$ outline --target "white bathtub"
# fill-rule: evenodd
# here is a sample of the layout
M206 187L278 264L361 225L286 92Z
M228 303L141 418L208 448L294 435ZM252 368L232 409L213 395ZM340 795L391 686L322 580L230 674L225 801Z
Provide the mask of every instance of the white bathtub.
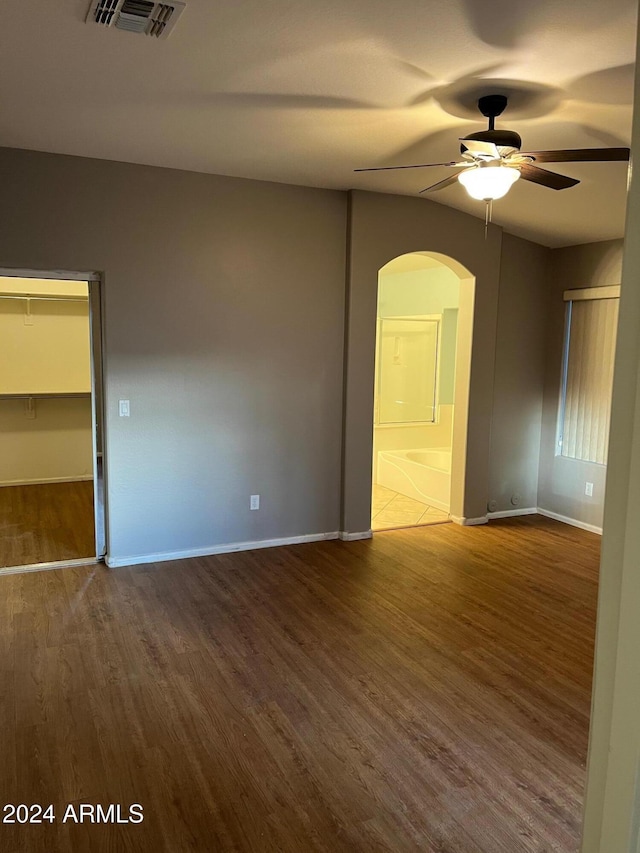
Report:
M378 464L377 483L406 496L419 500L444 511L448 512L450 507L451 451L445 447L436 449L416 449L400 451L378 451Z

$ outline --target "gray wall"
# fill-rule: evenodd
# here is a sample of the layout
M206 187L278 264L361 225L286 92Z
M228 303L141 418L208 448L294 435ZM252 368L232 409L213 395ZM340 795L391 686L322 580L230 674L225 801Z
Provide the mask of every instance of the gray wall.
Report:
M538 457L540 444L545 368L545 348L546 314L548 298L550 250L505 233L502 240L493 403L489 499L493 511L513 510L515 506L523 508L537 507L538 499Z
M579 519L578 509L558 502L545 443L550 418L555 420L556 362L562 334L562 305L545 298L551 285L547 265L550 251L490 227L486 240L482 220L423 199L362 192L351 194L0 148L4 211L0 235L0 265L41 269L96 270L103 274L105 321L105 429L110 530L109 553L113 559L213 548L225 544L338 531L359 532L369 528L376 300L379 269L395 257L413 251L439 252L455 259L476 277L464 517L484 517L489 499L500 509L509 509L511 495L519 493L522 507L535 505L541 412L544 311L552 308L544 399L541 506ZM556 295L566 287L619 281L620 243L553 251ZM117 417L119 398L131 399L131 418ZM261 510L251 513L248 506L250 493L262 495ZM341 457L344 465L341 521Z
M547 310L546 364L540 459L538 506L549 511L597 527L602 527L606 471L606 466L569 459L556 455L556 434L560 388L565 312L563 292L568 289L621 284L623 240L613 240L552 250L549 300ZM584 495L586 481L594 483L593 498Z
M483 221L425 199L356 191L351 194L350 242L348 276L347 357L346 366L343 498L343 530L356 533L370 528L374 363L378 270L392 259L406 253L420 251L437 252L455 259L477 278L473 330L473 356L470 385L464 518L485 516L488 496L490 432L493 403L493 382L502 230L490 225L486 240Z
M0 233L0 266L100 271L104 274L106 426L105 430L110 518L109 554L113 559L210 547L219 544L335 531L339 528L346 196L342 193L78 158L0 149L0 169L3 200ZM118 418L118 398L131 400L131 418ZM261 510L249 512L249 494L261 493Z

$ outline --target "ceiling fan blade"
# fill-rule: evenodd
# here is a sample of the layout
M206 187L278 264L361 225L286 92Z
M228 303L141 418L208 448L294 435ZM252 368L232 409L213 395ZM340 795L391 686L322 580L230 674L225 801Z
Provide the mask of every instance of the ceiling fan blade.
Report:
M466 162L459 162L449 161L451 162L408 165L393 166L385 167L362 168L354 169L354 172L361 172L405 169L422 168L440 166L446 167L465 166L470 165Z
M500 154L497 147L494 143L478 140L460 138L460 142L473 154L488 156L493 159L500 159Z
M452 175L445 179L439 182L424 189L419 191L419 194L423 193L428 192L439 190L451 185L458 180L458 174Z
M569 188L579 183L579 180L545 170L529 164L524 164L519 167L521 177L525 180L530 181L555 190L559 190Z
M523 152L516 155L519 157L531 157L537 162L596 162L629 161L630 149L624 147L614 148L575 149L529 152L527 153Z

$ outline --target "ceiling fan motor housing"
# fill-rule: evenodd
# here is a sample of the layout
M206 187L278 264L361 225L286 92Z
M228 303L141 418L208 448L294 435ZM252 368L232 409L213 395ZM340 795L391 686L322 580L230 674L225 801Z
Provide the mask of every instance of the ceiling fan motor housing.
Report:
M522 141L519 134L512 131L499 129L501 130L485 130L469 134L464 139L482 141L495 144L502 153L508 152L500 149L508 149L509 151L520 150L522 145ZM464 154L467 149L462 140L460 152Z

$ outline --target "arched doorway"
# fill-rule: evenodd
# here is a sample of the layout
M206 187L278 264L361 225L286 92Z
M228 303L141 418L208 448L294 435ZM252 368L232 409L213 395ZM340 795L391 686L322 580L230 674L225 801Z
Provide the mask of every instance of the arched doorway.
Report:
M475 278L465 268L448 256L426 251L403 254L390 261L379 270L376 327L372 477L371 529L375 531L460 520L463 514L472 327Z

